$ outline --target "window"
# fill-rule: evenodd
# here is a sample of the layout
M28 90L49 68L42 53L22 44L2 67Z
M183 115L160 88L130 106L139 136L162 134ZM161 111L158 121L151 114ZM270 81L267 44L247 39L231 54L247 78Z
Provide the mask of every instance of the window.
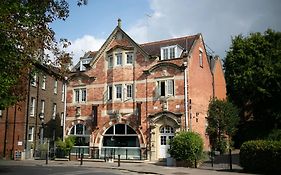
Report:
M127 57L127 64L132 64L133 62L133 53L126 53Z
M58 83L56 79L54 82L54 93L57 94L57 91Z
M112 86L110 86L112 85L108 86L108 100L112 100Z
M84 60L80 60L80 71L85 71L86 69L86 67L84 65L89 63L90 61L90 59L86 59Z
M30 108L30 116L34 116L35 112L35 98L33 97L31 97Z
M37 74L36 73L32 76L31 80L31 84L32 86L36 86Z
M86 98L87 94L86 92L86 88L82 88L80 89L75 89L74 92L75 93L74 98L74 102L78 103L85 102L86 102Z
M164 60L176 58L180 57L181 52L183 51L182 48L178 47L180 46L174 45L172 46L162 47L161 50L161 60Z
M45 101L43 100L41 100L41 113L44 113L45 111Z
M126 93L127 97L128 98L132 98L133 91L133 87L131 83L130 85L126 85L126 89L127 95Z
M64 102L65 94L65 85L66 84L62 83L62 94L61 98L62 100L60 101Z
M61 126L63 126L64 122L64 112L61 112Z
M163 60L169 59L168 56L168 49L166 48L167 49L163 49Z
M89 132L87 130L85 125L81 124L76 124L78 125L73 126L70 132L70 135L89 135Z
M199 63L200 67L203 67L203 54L201 50L199 52Z
M52 119L55 119L56 118L57 106L55 102L53 105L53 110Z
M121 64L122 66L122 53L118 53L117 55L116 53L116 65L120 66Z
M158 81L158 94L161 96L173 96L174 94L174 80L164 80L162 81Z
M28 132L28 141L33 141L34 131L34 127L32 126L33 127L29 127Z
M116 90L116 99L122 99L122 85L117 85L115 86Z
M42 81L42 87L41 87L44 91L46 88L46 76L43 76Z
M170 58L169 56L170 59L175 58L175 47L171 47L173 48L170 48Z
M109 69L111 67L113 67L113 57L114 56L110 55L108 57L108 65Z

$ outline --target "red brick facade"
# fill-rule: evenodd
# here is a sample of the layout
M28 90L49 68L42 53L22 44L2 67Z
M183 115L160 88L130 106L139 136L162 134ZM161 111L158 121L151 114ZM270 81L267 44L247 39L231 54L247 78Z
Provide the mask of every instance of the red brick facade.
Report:
M82 72L77 71L70 75L67 93L67 102L66 135L72 135L71 131L75 125L82 124L86 126L87 130L90 134L89 143L90 147L100 150L99 154L102 154L101 148L106 147L106 136L112 126L119 124L125 124L132 128L137 135L139 144L140 152L147 155L147 159L157 160L169 156L165 151L167 143L166 137L170 139L177 132L183 130L190 130L199 133L204 140L204 147L207 151L209 147L209 142L205 131L208 106L210 100L213 96L213 77L205 49L204 42L201 34L185 37L137 45L121 28L116 27L99 51L95 53L88 66L87 70ZM165 50L172 59L163 59L164 50L160 51L163 47L169 48L173 46L174 50ZM133 55L132 63L128 63L128 53ZM86 92L86 100L81 94L84 88ZM112 134L111 138L118 137L118 134ZM221 92L220 95L225 97L225 92ZM111 59L113 59L113 66L111 67ZM219 78L222 74L216 74ZM188 102L185 107L185 100ZM133 90L130 91L131 85Z
M51 126L54 121L63 120L65 102L64 104L63 82L61 77L56 73L52 71L45 66L39 66L38 64L36 71L36 80L33 86L31 82L27 89L29 89L25 100L11 107L1 110L0 125L1 130L0 135L0 156L7 158L15 158L16 151L21 152L21 159L33 158L35 151L40 149L40 135L41 121L39 117L40 113L44 118L45 127L44 130L44 138L49 138L50 143L53 143L53 138L62 137L62 133L58 133L59 130L63 132L63 123L56 123L55 126ZM53 117L54 104L56 104L56 116ZM55 81L57 81L57 89L55 93ZM44 76L45 88L43 88L43 78ZM42 103L44 103L44 109L42 112ZM46 134L51 132L57 135ZM34 99L34 105L31 104ZM57 120L53 120L54 117Z

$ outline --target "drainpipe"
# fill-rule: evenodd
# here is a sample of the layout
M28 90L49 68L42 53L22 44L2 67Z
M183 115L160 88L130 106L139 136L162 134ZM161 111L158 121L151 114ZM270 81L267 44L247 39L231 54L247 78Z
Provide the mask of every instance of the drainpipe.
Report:
M184 105L185 115L185 128L183 128L187 131L189 130L188 125L189 127L188 122L188 104L187 89L187 53L185 50L183 58L184 64L183 62L184 70L184 103L185 107Z
M67 87L67 81L68 77L65 77L63 84L64 82L64 113L62 121L63 119L63 142L65 139L65 135L66 135L65 131L66 117L66 113L67 115L66 110L66 101Z

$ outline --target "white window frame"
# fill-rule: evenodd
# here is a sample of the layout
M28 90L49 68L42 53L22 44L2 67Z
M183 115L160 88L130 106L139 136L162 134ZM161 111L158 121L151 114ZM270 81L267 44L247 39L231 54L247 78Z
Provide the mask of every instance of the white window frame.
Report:
M61 101L64 102L65 101L64 96L65 98L65 83L62 83L62 90Z
M107 91L108 94L106 95L108 95L107 100L109 101L113 100L113 86L112 85L108 85L107 88L108 93Z
M32 75L31 84L32 86L36 87L37 83L37 73L34 73L33 77Z
M34 139L34 127L32 126L33 127L29 127L28 132L28 141L33 141Z
M31 97L30 108L30 116L34 116L35 114L35 104L36 106L35 102L36 103L35 99L36 101L35 97Z
M116 66L122 66L123 60L122 61L123 58L122 53L117 53L115 54L116 60Z
M165 60L172 59L176 58L178 56L177 51L178 53L177 45L173 45L173 46L162 47L161 50L161 60ZM173 49L173 53L172 51Z
M81 59L80 62L80 71L85 71L86 70L86 66L85 68L84 64L88 64L90 61L90 59Z
M133 52L127 52L126 55L126 64L128 65L132 65L133 64L134 56Z
M61 112L61 126L63 126L64 122L64 112Z
M122 100L122 95L123 97L122 90L122 84L116 84L115 87L115 99L120 100ZM120 96L120 97L117 96L121 95Z
M42 90L45 90L46 88L46 77L47 76L43 75L42 82L42 87L41 85Z
M112 55L108 55L108 68L112 68L113 66L114 61L113 60L113 56Z
M53 108L52 119L55 119L57 111L57 104L55 103L53 103Z
M56 79L54 82L54 94L57 94L58 85L58 81Z
M126 84L126 98L129 99L133 98L133 91L134 93L133 88L133 84Z
M45 109L45 100L41 100L41 113L43 113L44 115Z
M86 88L76 88L78 89L74 89L74 94L73 98L75 99L73 99L74 103L85 103L87 100L87 92Z
M168 79L164 80L158 80L157 83L158 92L158 96L164 97L173 96L175 95L175 86L174 79ZM165 93L166 94L162 95L162 90L161 87L162 89L161 85L162 87L161 83L163 83L164 81Z

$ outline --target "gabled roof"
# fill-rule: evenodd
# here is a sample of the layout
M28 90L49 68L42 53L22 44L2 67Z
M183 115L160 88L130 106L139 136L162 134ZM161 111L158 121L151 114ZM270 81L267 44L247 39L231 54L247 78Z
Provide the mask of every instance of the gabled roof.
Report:
M199 36L201 34L196 34L198 35L193 35L184 37L176 38L165 40L164 40L153 42L141 44L140 45L149 55L154 56L159 56L161 55L160 51L162 46L163 47L175 45L177 45L181 47L185 50L189 52L194 42Z
M114 38L116 36L117 32L121 32L127 39L131 41L132 45L133 45L138 48L140 52L141 52L146 56L148 57L149 56L137 43L133 40L118 26L116 26L116 27L105 42L97 52L97 55L96 53L95 58L90 61L89 65L92 66L94 63L95 62L99 59L100 55L104 52L107 47Z

